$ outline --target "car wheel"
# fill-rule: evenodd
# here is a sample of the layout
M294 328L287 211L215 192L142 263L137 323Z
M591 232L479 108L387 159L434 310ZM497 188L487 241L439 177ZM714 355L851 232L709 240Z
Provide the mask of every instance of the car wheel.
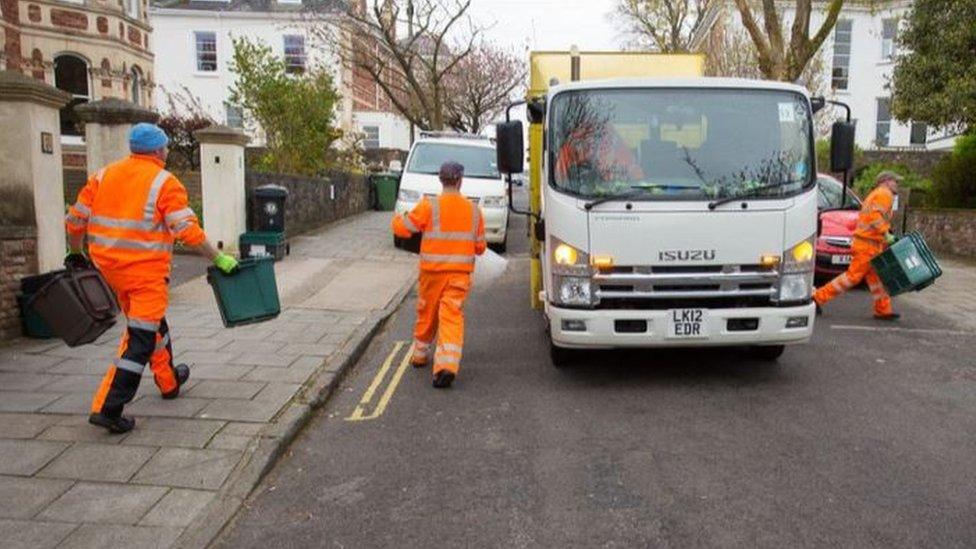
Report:
M571 349L558 347L550 342L550 357L552 365L557 368L564 368L574 363L578 356L578 351Z
M771 346L755 346L750 349L750 354L755 358L765 361L775 361L785 352L785 345L773 345Z

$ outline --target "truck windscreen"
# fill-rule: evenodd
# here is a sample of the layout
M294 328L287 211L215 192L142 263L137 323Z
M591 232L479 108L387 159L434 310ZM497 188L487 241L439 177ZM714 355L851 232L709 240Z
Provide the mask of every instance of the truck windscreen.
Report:
M550 119L550 180L557 189L586 198L606 197L626 193L639 195L639 199L713 199L744 194L773 197L791 194L814 183L813 171L811 119L807 101L801 94L785 91L741 89L610 89L564 92L554 97Z
M465 169L465 178L497 179L501 178L496 165L496 153L494 148L479 146L472 146L427 142L429 143L418 143L415 147L407 167L407 172L437 175L443 162L452 161L460 163Z

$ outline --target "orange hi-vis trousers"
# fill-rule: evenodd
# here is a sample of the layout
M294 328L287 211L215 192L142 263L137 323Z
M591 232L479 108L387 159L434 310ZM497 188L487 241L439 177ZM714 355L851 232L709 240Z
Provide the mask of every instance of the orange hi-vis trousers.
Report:
M154 375L156 384L163 395L171 394L179 388L173 363L173 355L168 326L164 315L168 304L168 284L165 278L143 278L102 271L108 283L114 289L128 324L121 338L117 358L113 360L93 399L91 411L115 417L121 414L124 406L135 397L145 365L149 364Z
M419 279L419 295L417 307L417 319L414 332L414 344L412 362L417 363L425 362L429 357L430 348L436 332L437 340L434 356L433 375L445 370L457 375L462 355L464 333L464 317L463 308L470 286L470 274L466 272L433 272L421 271Z
M816 304L823 305L845 292L859 284L862 280L866 281L874 300L874 314L881 316L892 314L891 300L877 274L871 265L870 261L884 250L881 244L855 238L852 248L852 261L846 272L834 278L831 282L817 290L813 297Z

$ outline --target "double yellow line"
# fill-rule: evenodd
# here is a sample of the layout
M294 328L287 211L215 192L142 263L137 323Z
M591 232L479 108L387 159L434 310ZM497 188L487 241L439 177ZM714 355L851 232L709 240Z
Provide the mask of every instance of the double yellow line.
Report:
M354 410L350 416L345 419L349 421L363 421L376 419L383 414L398 386L409 364L410 358L410 352L405 353L372 412L368 414L366 412L369 408L373 398L385 379L387 374L400 351L408 343L405 341L396 341L392 350L373 379Z

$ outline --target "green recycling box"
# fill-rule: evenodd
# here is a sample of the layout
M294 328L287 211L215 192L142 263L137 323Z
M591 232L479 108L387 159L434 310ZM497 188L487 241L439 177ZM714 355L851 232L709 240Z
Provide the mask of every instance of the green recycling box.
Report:
M242 258L238 269L231 274L225 274L213 266L208 268L207 279L213 289L224 326L231 327L273 319L280 314L280 304L274 269L274 261L272 257Z
M285 233L272 231L248 231L240 235L239 240L239 244L240 254L242 258L270 256L276 261L282 260L286 255L290 253L290 244L285 237Z
M910 291L918 291L932 284L943 273L922 235L917 232L912 232L897 241L881 254L872 259L871 263L889 294L893 296Z
M375 186L377 197L377 209L381 211L393 211L397 200L398 175L393 173L379 173L371 175L371 183Z

